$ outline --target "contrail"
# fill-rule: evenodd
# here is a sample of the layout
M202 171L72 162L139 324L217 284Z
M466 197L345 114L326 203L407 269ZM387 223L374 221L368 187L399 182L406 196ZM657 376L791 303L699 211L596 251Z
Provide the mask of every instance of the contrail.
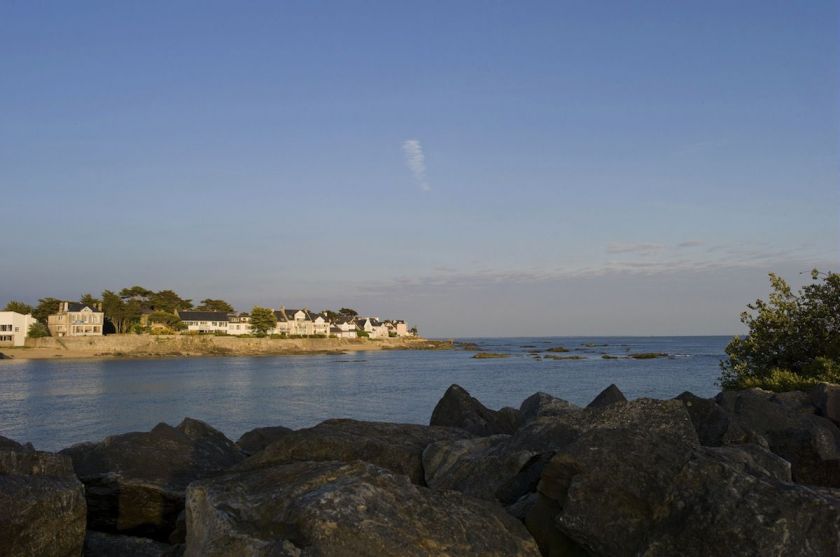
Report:
M427 181L426 172L425 158L422 147L418 139L410 139L403 142L402 148L406 158L406 164L420 187L424 191L430 191L430 187Z

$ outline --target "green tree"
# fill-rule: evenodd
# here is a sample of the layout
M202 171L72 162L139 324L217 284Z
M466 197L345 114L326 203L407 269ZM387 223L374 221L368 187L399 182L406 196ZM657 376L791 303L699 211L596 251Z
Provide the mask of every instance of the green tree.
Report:
M34 322L29 328L28 332L28 336L34 338L41 338L50 336L47 326L39 322Z
M147 301L154 292L140 286L135 286L128 288L124 288L119 292L119 296L124 299L133 299L141 301Z
M327 321L334 322L341 317L339 313L331 310L324 310L319 314L323 316Z
M741 314L741 321L749 328L746 337L734 337L726 348L727 360L721 362L720 384L725 388L739 388L760 387L776 390L803 388L820 381L840 382L840 275L831 272L823 273L815 270L810 274L813 281L794 293L786 281L774 274L770 274L771 292L767 301L758 299Z
M48 321L48 316L51 314L57 313L61 303L61 300L50 297L39 299L38 304L32 312L33 317L42 323L46 324Z
M351 308L344 308L344 307L339 309L339 314L345 317L350 317L350 318L358 316L358 312L355 310Z
M149 324L159 324L164 325L169 328L176 331L185 329L187 327L176 314L162 311L156 311L149 315Z
M230 313L234 312L234 307L222 299L204 299L196 309L199 311L213 311Z
M3 311L10 311L15 312L26 315L31 314L33 310L32 306L20 301L12 300L7 303Z
M186 310L192 308L192 300L182 298L175 292L171 290L161 290L161 291L149 294L147 297L148 307L156 311L160 311L174 313L178 310Z
M106 289L102 294L102 299L103 309L105 316L112 324L116 333L121 334L129 331L134 324L139 323L142 307L142 303L139 299L130 297L125 299L120 295Z
M277 323L277 319L272 309L263 307L255 306L250 313L250 322L252 330L257 336L263 336L273 329L274 329Z
M101 300L97 299L91 293L87 293L82 295L80 299L80 303L91 308L92 309L96 309Z

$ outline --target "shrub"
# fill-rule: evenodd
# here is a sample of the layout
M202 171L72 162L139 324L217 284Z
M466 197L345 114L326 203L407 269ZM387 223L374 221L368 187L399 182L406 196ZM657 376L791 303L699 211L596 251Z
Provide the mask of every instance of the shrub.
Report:
M840 380L840 274L824 273L814 270L811 274L812 282L794 293L786 282L774 274L770 274L771 292L767 301L759 299L741 314L741 321L749 328L746 337L735 337L726 347L727 360L721 362L720 385L729 389L760 387L772 390L789 389L801 389L822 381L835 382Z
M34 322L30 327L28 331L28 336L34 338L40 338L49 337L50 333L48 329L44 324L39 322Z

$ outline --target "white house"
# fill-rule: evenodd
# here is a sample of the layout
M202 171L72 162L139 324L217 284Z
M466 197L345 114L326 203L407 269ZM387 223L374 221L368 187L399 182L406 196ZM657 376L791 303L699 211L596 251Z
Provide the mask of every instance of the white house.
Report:
M251 334L252 330L250 322L250 317L248 313L229 314L229 320L227 332L231 335L242 335Z
M38 321L30 314L26 315L10 311L0 311L0 346L24 346L25 338L28 336L29 328Z
M331 327L330 334L339 338L356 338L357 336L355 321L351 319L339 320Z
M365 318L356 318L356 324L357 328L367 333L370 338L388 338L389 335L387 326L376 317L369 317Z
M301 336L322 335L326 336L330 334L330 323L325 317L319 314L314 315L307 309L286 309L285 306L280 306L279 310L274 312L277 322L274 332L276 334L284 334L288 336Z
M184 311L178 310L178 316L187 327L187 331L201 333L228 333L229 327L229 315L225 312L201 311Z

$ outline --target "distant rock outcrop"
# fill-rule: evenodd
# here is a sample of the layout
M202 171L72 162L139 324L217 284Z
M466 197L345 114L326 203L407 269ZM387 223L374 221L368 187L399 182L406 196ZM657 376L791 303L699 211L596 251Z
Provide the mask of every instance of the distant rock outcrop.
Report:
M492 435L503 433L512 433L517 429L518 411L512 408L503 409L499 411L490 410L461 387L453 384L447 390L434 409L430 421L430 426L458 427L478 436Z

